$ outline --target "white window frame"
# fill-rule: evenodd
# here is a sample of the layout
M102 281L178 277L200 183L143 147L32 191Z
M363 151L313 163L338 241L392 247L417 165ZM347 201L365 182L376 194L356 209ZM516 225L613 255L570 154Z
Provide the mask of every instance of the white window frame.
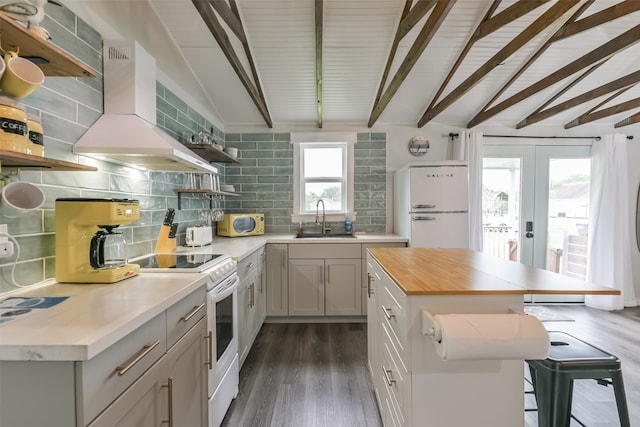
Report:
M313 147L339 147L343 149L343 169L346 173L340 180L343 184L343 211L338 212L334 211L326 213L326 221L344 221L348 215L355 221L354 202L354 146L357 140L357 133L297 133L291 135L291 142L294 146L294 186L292 223L302 223L315 222L315 212L303 212L304 200L304 186L302 170L304 166L302 153L304 148Z

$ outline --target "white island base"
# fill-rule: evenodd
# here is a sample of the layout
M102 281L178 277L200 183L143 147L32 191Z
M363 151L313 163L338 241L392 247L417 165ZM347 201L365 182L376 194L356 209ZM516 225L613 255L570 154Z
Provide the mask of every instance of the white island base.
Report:
M524 427L524 358L536 358L528 356L530 349L523 353L522 340L495 341L504 347L498 352L499 346L494 346L493 358L516 350L523 359L491 360L442 360L431 336L423 334L423 310L427 310L432 316L450 314L503 314L523 312L525 294L537 293L592 294L616 294L611 289L500 259L465 249L417 248L370 248L367 263L369 285L368 294L368 350L369 364L384 426L457 427ZM548 350L548 336L538 322L539 334L544 340L544 349L538 348L535 353L538 358Z

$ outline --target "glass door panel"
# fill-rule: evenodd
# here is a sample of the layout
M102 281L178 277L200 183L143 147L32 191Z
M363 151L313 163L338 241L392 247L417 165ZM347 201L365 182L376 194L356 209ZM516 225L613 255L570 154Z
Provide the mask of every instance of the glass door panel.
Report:
M498 158L483 158L483 199L482 203L483 221L483 252L497 257L514 261L520 261L520 246L518 241L519 231L521 184L521 158L512 157Z
M547 228L547 253L545 269L582 280L586 280L587 262L587 235L589 215L590 175L590 159L549 159L549 180Z
M584 280L586 276L587 262L587 240L590 176L590 146L526 145L486 145L484 149L483 170L483 252L492 255ZM536 295L535 302L578 302L583 300L582 296L562 295L558 296Z

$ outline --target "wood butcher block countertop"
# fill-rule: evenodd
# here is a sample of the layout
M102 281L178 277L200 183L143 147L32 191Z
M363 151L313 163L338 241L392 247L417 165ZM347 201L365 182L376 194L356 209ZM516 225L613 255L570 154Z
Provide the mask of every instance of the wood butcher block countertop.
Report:
M403 291L407 295L460 295L483 294L491 295L506 294L586 294L619 295L619 291L606 287L560 275L552 272L497 258L478 252L466 249L422 248L369 248L368 251Z

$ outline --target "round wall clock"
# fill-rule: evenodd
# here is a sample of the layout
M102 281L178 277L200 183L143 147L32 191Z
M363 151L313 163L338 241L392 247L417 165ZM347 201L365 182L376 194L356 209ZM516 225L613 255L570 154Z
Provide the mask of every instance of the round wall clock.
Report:
M409 151L412 155L417 156L422 156L426 154L429 148L429 143L425 136L414 136L409 142Z

